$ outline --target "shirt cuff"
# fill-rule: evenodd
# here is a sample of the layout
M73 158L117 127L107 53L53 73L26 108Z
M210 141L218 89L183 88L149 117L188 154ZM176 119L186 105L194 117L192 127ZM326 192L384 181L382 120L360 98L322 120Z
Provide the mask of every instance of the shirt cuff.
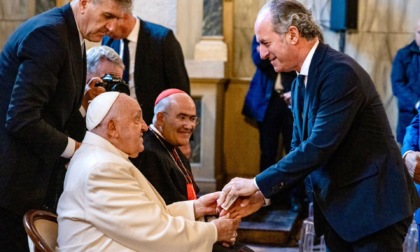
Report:
M83 106L80 106L79 111L83 118L87 117L86 116L86 111Z
M271 204L271 200L269 198L265 198L264 194L261 192L261 194L262 194L264 198L264 202L263 206L267 206ZM256 186L258 190L260 190L257 184L255 176L253 180L255 186Z
M409 150L407 151L403 154L402 158L405 159L406 155L411 152L415 152L413 150Z
M68 138L68 143L65 150L64 151L61 155L61 157L66 158L71 158L75 151L76 141L74 139Z

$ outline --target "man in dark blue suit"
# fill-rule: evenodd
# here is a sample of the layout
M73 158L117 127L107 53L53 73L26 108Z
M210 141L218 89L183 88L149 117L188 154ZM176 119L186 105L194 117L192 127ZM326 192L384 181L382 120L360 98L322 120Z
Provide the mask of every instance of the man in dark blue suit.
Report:
M55 8L39 15L25 22L11 35L0 55L0 198L0 248L4 251L28 251L27 237L21 220L25 212L31 209L38 209L44 206L54 210L58 183L57 177L64 165L73 154L80 144L67 135L66 128L72 113L79 113L84 94L86 69L85 49L83 39L99 42L107 31L115 29L116 20L122 17L124 13L130 11L132 6L131 0L96 1L90 0L74 0L60 8Z
M171 88L176 88L184 91L190 95L190 84L181 47L171 30L163 26L148 22L135 17L131 14L126 14L122 20L118 21L118 28L111 32L103 39L102 44L112 47L120 56L125 63L127 72L124 76L130 87L130 95L138 100L143 110L143 118L148 125L152 123L154 103L158 95L164 90ZM124 46L128 46L128 56L124 52ZM124 45L124 39L129 43ZM129 59L127 64L127 56Z
M315 229L318 236L324 234L327 247L331 251L390 251L402 251L402 244L414 211L420 205L412 180L403 163L398 146L394 139L383 105L371 79L366 71L349 56L341 53L320 42L321 32L313 20L310 12L299 2L292 0L274 0L265 5L259 13L255 25L255 32L260 45L261 58L268 58L277 72L296 70L301 76L292 84L292 105L294 120L294 126L291 152L276 164L259 174L253 179L235 178L225 186L219 201L220 206L225 207L237 196L251 196L254 201L257 196L261 205L263 201L261 194L266 198L294 186L308 176L310 192L313 196ZM241 216L250 212L238 204L231 209L237 210Z
M275 72L273 67L268 59L261 59L259 49L259 45L254 35L252 43L252 59L256 67L256 71L251 81L249 89L246 95L242 113L248 118L256 121L259 133L260 161L260 173L275 163L279 160L279 154L283 155L283 149L285 154L290 153L293 124L293 117L289 107L291 103L291 85L296 76L296 71L279 73ZM284 207L290 207L294 211L306 210L305 199L304 185L302 182L301 185L294 189L289 196L277 197L272 197L272 203ZM282 145L279 144L280 135L282 140ZM290 199L290 203L286 199Z

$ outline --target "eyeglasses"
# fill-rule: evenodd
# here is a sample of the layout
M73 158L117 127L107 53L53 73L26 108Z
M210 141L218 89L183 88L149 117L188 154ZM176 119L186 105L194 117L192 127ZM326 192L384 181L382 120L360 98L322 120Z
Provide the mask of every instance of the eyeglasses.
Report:
M172 115L166 112L162 112L163 114L174 117L175 118L183 124L185 124L189 122L194 124L197 125L199 124L200 120L200 118L196 116L189 116L184 114Z

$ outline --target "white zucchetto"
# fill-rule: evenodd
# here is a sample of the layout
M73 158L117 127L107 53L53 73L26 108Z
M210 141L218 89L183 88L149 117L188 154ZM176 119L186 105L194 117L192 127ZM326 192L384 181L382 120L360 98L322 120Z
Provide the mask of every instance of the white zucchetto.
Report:
M117 92L106 92L101 94L96 97L91 101L87 111L86 118L86 126L89 131L90 131L100 124L105 117L112 106L119 95L121 93Z

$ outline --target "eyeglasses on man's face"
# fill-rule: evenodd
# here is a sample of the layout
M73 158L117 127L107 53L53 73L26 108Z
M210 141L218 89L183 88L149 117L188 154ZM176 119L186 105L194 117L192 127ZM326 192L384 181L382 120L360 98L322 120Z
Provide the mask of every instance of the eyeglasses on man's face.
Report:
M183 124L190 123L195 124L193 125L198 125L200 121L200 118L196 116L189 116L185 114L172 115L166 112L161 112L164 114L175 118L180 122Z

